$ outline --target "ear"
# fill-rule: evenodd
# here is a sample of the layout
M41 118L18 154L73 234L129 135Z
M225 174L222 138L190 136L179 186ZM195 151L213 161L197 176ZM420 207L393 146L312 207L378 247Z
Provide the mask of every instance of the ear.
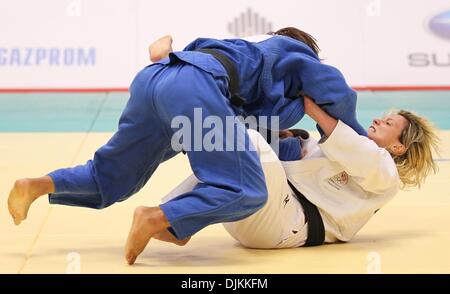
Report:
M405 146L403 144L399 143L397 143L389 148L390 153L396 156L400 156L404 154L407 150Z

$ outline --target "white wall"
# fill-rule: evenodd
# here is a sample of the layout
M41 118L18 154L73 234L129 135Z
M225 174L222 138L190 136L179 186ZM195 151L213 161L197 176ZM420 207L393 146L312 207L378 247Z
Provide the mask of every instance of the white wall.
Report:
M287 26L296 26L312 34L318 39L327 63L338 66L352 86L428 86L439 85L450 86L450 38L439 37L430 31L429 22L434 16L447 12L437 21L450 36L450 0L279 0L275 1L243 0L214 1L208 0L171 0L157 5L155 0L0 0L0 89L11 88L110 88L127 87L137 71L148 63L147 48L151 41L165 34L172 34L175 39L174 49L180 50L189 42L197 37L229 38L236 36L230 25L242 14L250 13L251 19L238 26L245 35L264 32L269 28L275 29ZM414 67L408 58L414 53ZM255 19L259 24L259 31L255 25Z

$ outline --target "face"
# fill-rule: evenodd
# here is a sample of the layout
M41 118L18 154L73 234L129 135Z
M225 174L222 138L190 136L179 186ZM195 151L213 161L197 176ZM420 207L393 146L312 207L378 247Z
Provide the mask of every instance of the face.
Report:
M401 155L406 151L404 145L400 141L400 136L403 130L407 127L409 123L403 116L396 114L391 114L381 119L375 118L372 123L368 130L368 135L369 139L373 140L380 148L386 148L390 152L396 155Z

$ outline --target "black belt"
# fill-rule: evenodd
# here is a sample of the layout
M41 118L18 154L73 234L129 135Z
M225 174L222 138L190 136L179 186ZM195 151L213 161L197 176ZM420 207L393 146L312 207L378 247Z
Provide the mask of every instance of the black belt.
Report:
M294 192L296 199L299 201L303 208L305 217L305 220L308 224L307 240L304 246L307 247L312 246L316 246L324 244L325 238L325 231L323 221L321 217L317 207L313 204L301 193L300 193L290 181L288 181L291 188Z
M237 107L241 107L245 104L246 100L238 94L240 89L239 78L238 73L234 64L227 56L214 49L202 48L204 49L200 49L194 50L211 55L215 58L222 64L226 71L229 79L229 90L231 95L230 100L231 104Z

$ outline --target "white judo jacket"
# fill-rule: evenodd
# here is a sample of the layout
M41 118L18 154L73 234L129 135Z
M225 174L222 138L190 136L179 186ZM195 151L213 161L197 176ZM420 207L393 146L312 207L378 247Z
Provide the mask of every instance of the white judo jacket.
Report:
M371 217L397 193L400 187L400 180L395 163L388 151L377 146L375 142L363 136L358 135L355 131L345 124L339 121L334 131L328 138L324 137L319 142L311 137L305 141L303 146L308 152L302 160L296 161L282 162L289 180L308 200L317 206L324 222L326 234L325 242L348 241L366 224Z

